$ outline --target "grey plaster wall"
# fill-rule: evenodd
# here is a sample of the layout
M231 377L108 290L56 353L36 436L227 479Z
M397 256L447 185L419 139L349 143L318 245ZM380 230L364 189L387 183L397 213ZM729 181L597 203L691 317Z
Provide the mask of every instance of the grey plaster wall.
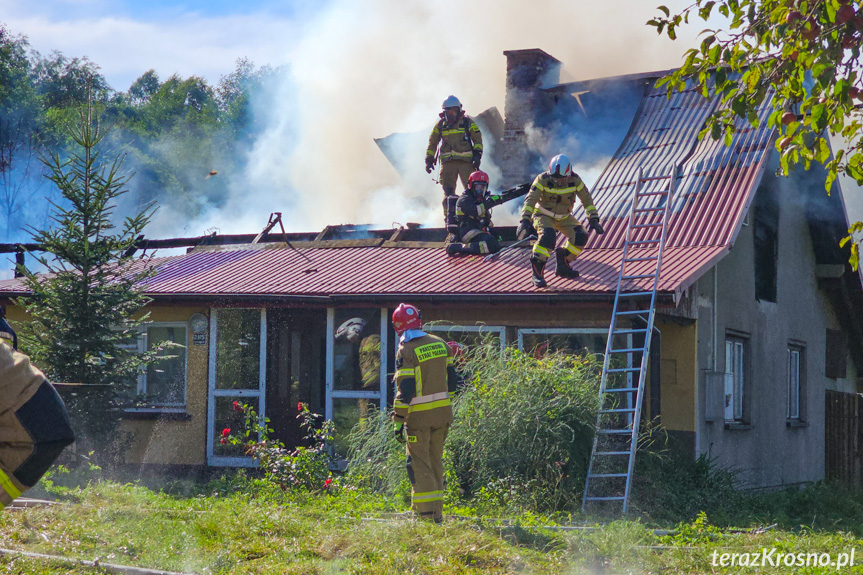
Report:
M741 486L768 487L817 480L824 478L824 389L853 390L857 375L852 360L848 357L848 376L844 381L825 378L826 329L840 329L835 310L825 294L817 288L814 251L806 215L804 195L793 178L776 178L769 166L757 193L766 193L772 186L779 202L777 302L759 301L755 298L753 220L751 210L730 254L700 280L697 285L699 385L696 448L698 454L707 454L723 467L736 470ZM721 406L724 395L720 386L708 386L706 371L725 371L725 337L729 330L748 335L748 424L740 426L725 422L721 413L717 421L704 421L713 399ZM805 425L791 425L787 420L787 351L790 340L805 343ZM717 288L716 326L713 321L714 284Z

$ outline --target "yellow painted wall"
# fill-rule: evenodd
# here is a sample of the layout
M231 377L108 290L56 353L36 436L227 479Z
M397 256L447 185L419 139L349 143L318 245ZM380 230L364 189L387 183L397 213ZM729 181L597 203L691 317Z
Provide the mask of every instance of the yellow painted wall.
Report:
M675 322L663 322L657 318L656 325L661 332L660 407L662 424L667 430L689 431L694 432L696 421L697 347L697 324L681 325Z
M206 460L206 436L208 381L208 345L193 345L191 330L187 330L187 398L186 413L192 418L186 421L179 421L144 419L128 419L123 421L121 429L133 433L133 441L126 458L127 463L172 464L204 464ZM202 307L184 307L165 306L145 308L150 312L149 322L187 322L194 313L202 313L209 317L209 309ZM21 307L9 305L7 309L8 319L12 324L25 322L28 318Z
M185 464L198 465L206 463L207 406L208 384L208 345L193 345L191 330L187 330L188 337L187 348L187 398L186 413L192 418L187 421L155 420L127 420L123 422L123 429L134 433L134 441L127 458L128 463L167 464ZM147 309L150 313L149 321L158 322L187 322L194 313L201 313L209 317L209 310L205 308L175 307L153 307Z

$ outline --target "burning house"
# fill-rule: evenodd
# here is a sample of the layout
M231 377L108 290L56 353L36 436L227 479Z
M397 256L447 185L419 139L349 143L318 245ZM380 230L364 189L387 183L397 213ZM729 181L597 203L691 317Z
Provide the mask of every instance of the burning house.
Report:
M863 364L863 287L838 244L849 228L840 189L826 196L818 168L786 178L774 176L778 161L771 129L741 126L730 146L697 137L707 116L721 103L693 89L667 96L653 85L662 72L559 84L559 61L540 50L507 51L507 92L503 133L495 142L505 186L530 181L550 155L565 151L597 175L587 180L607 233L592 236L578 261L579 279L552 278L543 290L531 285L527 247L516 247L494 257L449 258L443 250L444 229L331 226L319 232L238 236L205 236L192 241L186 254L154 259L158 272L143 286L154 301L141 346L168 338L184 345L183 351L140 377L139 389L152 403L128 410L126 426L136 436L129 460L143 465L196 467L252 464L235 447L219 443L219 430L231 426L234 400L255 404L286 444L300 440L294 412L301 401L348 429L368 407L389 409L396 338L387 318L401 301L419 305L432 331L469 344L481 335L535 354L547 349L604 352L625 239L626 225L638 174L673 177L675 184L657 294L657 308L643 408L645 418L657 419L669 433L675 450L694 458L704 455L736 471L747 486L766 487L837 477L860 480L859 436L843 432L847 417L859 417L858 372ZM0 281L0 296L13 322L25 319L12 302L26 290L18 280ZM362 342L375 335L379 361L361 364ZM351 319L360 332L354 342L336 332ZM507 246L515 240L514 227L497 228Z

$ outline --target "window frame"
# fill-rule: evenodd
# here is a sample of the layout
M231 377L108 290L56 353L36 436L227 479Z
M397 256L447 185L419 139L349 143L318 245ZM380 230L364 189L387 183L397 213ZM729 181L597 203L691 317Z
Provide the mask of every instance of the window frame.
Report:
M185 341L182 345L185 349L183 371L183 403L157 403L145 401L143 405L127 408L123 411L130 413L186 413L188 398L188 385L189 337L190 329L187 321L156 321L143 324L137 327L138 333L136 344L124 344L120 346L124 349L134 349L141 354L146 353L149 335L148 331L150 327L168 327L183 328L185 332ZM145 370L137 375L137 384L136 393L138 397L146 396L147 388L147 372Z
M750 354L748 337L734 333L727 333L725 339L725 395L724 418L726 425L748 425L750 421L749 404L748 398L750 383L748 364ZM729 346L731 346L731 357L729 357Z
M600 335L604 336L607 342L608 332L608 328L519 328L517 332L517 343L519 351L524 352L524 335L535 334L573 334L596 335ZM605 347L601 351L595 352L603 356L605 352ZM631 335L626 339L631 340ZM629 360L628 364L631 364L631 360Z
M500 350L502 354L505 352L506 344L506 326L478 325L469 325L438 323L428 324L423 326L422 330L428 333L437 335L443 339L447 333L452 331L471 332L482 334L498 334L500 342ZM396 350L398 346L398 338L396 338ZM444 332L436 334L433 332Z
M789 424L806 422L806 376L807 370L806 365L806 346L803 342L789 341L787 351L787 359L786 363L787 369L786 381L787 387L787 400L786 419ZM795 384L794 379L794 357L796 353L796 405L791 393Z

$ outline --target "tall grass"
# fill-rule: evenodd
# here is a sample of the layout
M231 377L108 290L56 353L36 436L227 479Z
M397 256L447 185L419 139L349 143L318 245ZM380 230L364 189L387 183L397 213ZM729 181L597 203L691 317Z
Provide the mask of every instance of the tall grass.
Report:
M465 380L453 403L455 419L447 440L445 455L448 471L448 497L465 497L480 506L493 507L499 511L525 509L545 512L575 509L580 500L593 435L601 361L591 355L575 356L551 353L540 360L509 348L502 356L497 345L475 345L458 366ZM384 415L376 420L355 429L348 436L350 467L348 480L385 493L407 492L403 447L394 440Z

